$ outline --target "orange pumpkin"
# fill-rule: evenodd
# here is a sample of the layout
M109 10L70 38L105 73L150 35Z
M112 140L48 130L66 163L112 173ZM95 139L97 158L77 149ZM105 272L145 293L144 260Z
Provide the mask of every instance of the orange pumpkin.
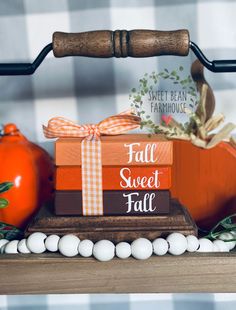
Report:
M214 148L207 150L199 148L187 141L176 140L174 143L174 160L172 172L172 187L171 191L173 197L178 197L182 204L186 206L199 226L205 228L210 228L221 219L226 216L236 212L236 149L226 142L222 142Z
M2 194L0 196L9 200L9 205L4 209L0 209L0 221L17 226L17 227L24 228L43 202L50 200L53 189L53 182L52 178L53 174L53 164L51 159L47 152L35 144L26 139L17 128L15 124L7 124L4 128L4 134L0 139L0 183L7 181L13 182L14 186L9 191Z

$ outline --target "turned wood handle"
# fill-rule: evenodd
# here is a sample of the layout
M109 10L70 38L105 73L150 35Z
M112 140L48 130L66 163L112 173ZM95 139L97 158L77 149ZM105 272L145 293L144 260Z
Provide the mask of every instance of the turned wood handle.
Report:
M165 31L145 30L131 30L133 31L120 30L112 31L106 30L94 31L78 33L71 33L55 32L53 35L53 52L55 57L74 56L101 57L99 58L118 57L147 57L163 55L173 55L184 56L188 55L189 49L189 35L188 30Z

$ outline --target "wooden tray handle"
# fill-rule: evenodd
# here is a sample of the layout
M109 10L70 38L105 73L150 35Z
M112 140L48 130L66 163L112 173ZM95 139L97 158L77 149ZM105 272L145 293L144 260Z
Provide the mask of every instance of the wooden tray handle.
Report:
M173 55L184 56L188 55L189 49L189 34L187 30L165 31L143 30L134 30L130 31L122 30L111 31L105 30L100 31L94 31L78 33L71 33L55 32L53 35L53 52L55 57L74 56L81 56L105 58L112 57L149 57L163 55Z

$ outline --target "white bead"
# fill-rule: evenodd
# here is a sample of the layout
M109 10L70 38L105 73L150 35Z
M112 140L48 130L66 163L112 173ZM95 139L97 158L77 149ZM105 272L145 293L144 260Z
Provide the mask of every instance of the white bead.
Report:
M152 243L147 239L145 238L140 238L135 240L134 240L131 245L131 252L133 257L140 260L144 260L149 258L152 255L153 251Z
M48 251L53 252L57 252L58 250L58 246L60 238L58 235L51 235L47 237L45 241L45 246Z
M78 249L80 241L80 239L76 236L72 234L70 234L63 236L60 240L58 246L58 248L61 254L68 257L72 257L78 255Z
M219 237L219 239L225 241L225 240L236 239L236 235L235 237L232 233L227 232L229 233L226 232L225 233L221 233ZM236 241L232 241L228 242L225 242L229 249L230 250L231 250L235 247L236 243Z
M10 241L5 245L4 252L7 254L17 254L18 252L17 248L19 241L17 240L14 240Z
M169 247L168 243L165 239L161 238L158 238L154 240L152 244L153 244L153 250L156 255L160 256L165 255L168 251L168 247Z
M90 257L92 256L94 243L90 240L86 239L82 241L79 244L78 250L80 255L83 257Z
M129 243L125 242L121 242L116 245L116 256L120 258L121 259L128 259L126 258L130 257L131 253L131 245Z
M9 241L10 240L4 239L0 239L0 254L3 254L4 252L5 246Z
M220 249L216 243L215 245L213 241L213 248L212 252L220 252Z
M213 250L214 250L212 241L206 238L200 238L199 241L199 250L198 248L197 252L213 252Z
M187 241L187 251L189 252L193 252L197 251L197 250L199 246L199 242L197 237L193 235L189 235L186 237Z
M186 251L187 247L187 240L185 236L183 234L179 233L172 233L166 239L169 244L169 247L168 252L173 255L180 255L184 253Z
M115 247L113 243L111 241L107 240L101 240L97 242L96 242L93 248L93 254L96 259L100 261L107 261L112 260L115 254Z
M31 253L26 244L26 239L23 239L19 241L18 246L18 252L22 253L23 254L27 254Z
M27 248L33 253L38 254L40 254L46 251L45 243L45 239L47 238L46 234L40 232L36 232L32 234L27 238L26 244Z
M229 249L226 243L227 242L225 242L222 240L214 240L213 242L214 246L218 247L219 251L222 252L229 252Z

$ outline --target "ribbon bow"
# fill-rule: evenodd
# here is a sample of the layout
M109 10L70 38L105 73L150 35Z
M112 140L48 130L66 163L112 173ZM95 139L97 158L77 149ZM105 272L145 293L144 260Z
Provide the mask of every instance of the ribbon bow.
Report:
M44 135L48 138L67 137L79 137L83 138L81 144L82 187L82 209L84 215L103 215L103 202L102 179L101 143L100 138L101 135L117 135L139 127L141 121L140 117L133 114L129 110L117 115L111 116L96 124L78 125L71 121L61 117L56 117L49 120L47 127L43 126Z
M81 125L74 123L74 122L62 117L56 117L49 120L47 127L43 125L43 131L46 138L71 137L77 137L86 138L86 140L91 140L93 139L98 140L101 135L118 135L128 131L140 127L141 118L133 114L130 109L117 115L110 116L97 124L91 124Z

